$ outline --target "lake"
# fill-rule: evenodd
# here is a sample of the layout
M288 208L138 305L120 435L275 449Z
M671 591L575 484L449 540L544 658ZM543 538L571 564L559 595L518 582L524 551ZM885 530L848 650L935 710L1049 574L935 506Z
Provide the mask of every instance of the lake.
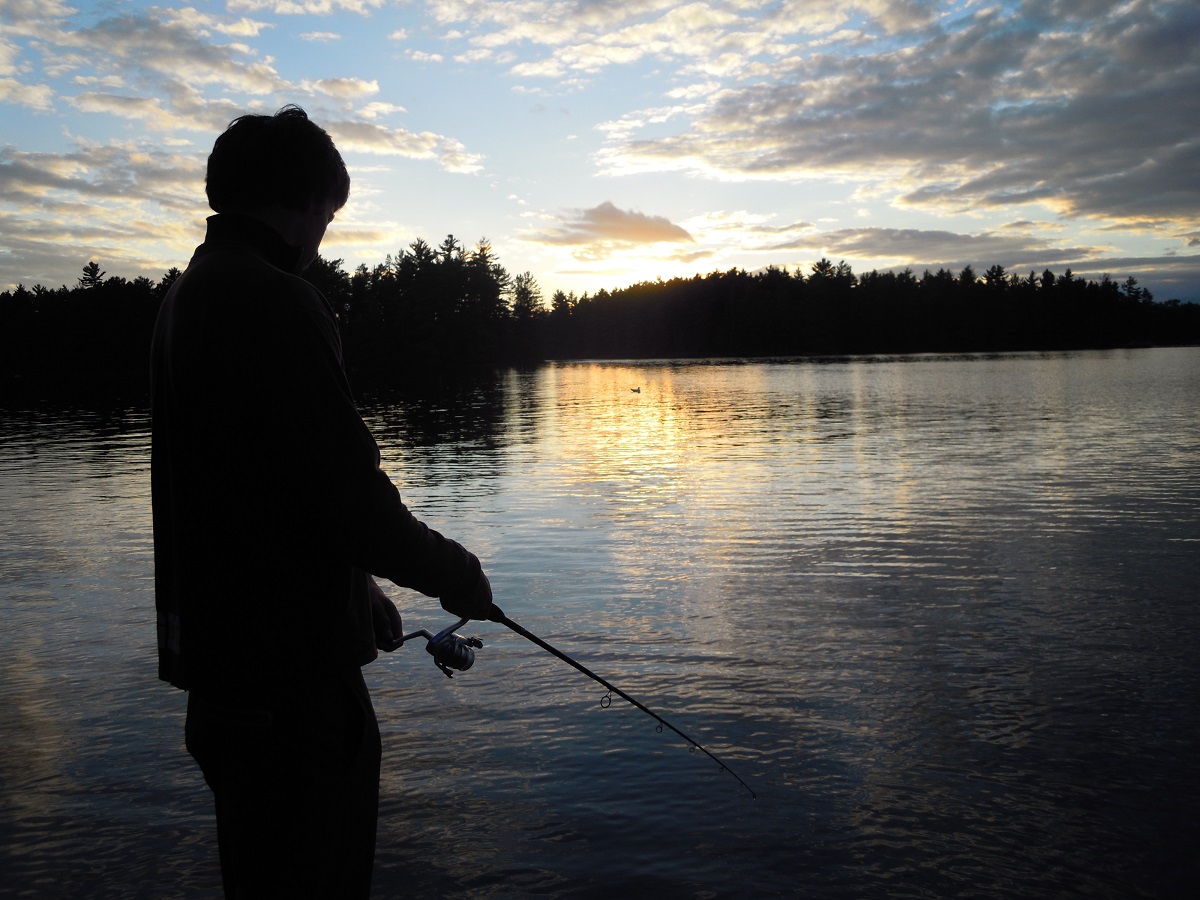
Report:
M462 628L485 642L470 670L445 679L417 640L366 668L385 742L375 896L949 897L1195 897L1200 886L1200 347L1074 353L753 361L576 362L431 380L410 390L363 395L361 405L403 496L417 515L480 554L507 615L633 696L719 757L737 778L645 714L531 643L492 622ZM209 794L183 746L184 695L155 679L147 410L136 404L99 408L6 404L0 436L0 897L202 898L220 893ZM408 630L451 625L435 601L393 587Z

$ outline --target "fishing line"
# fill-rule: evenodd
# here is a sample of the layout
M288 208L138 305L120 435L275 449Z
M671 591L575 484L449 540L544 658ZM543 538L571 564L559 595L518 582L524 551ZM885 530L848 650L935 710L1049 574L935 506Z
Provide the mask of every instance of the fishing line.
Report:
M608 692L601 700L602 709L611 706L611 695L616 694L657 721L656 731L660 734L665 726L688 742L690 750L700 750L717 764L721 770L730 773L750 794L753 800L757 796L753 789L724 762L694 739L639 701L566 654L506 616L494 603L487 619L505 626L604 686ZM447 677L452 677L451 669L462 671L470 668L474 661L473 648L483 647L479 638L466 638L452 632L470 620L465 618L435 635L423 630L402 637L395 644L396 648L412 637L422 636L428 639L426 649L434 658L435 663Z
M653 718L659 723L656 730L661 733L663 726L667 727L688 742L693 749L698 749L715 762L721 769L734 777L750 794L752 799L756 799L756 794L745 781L716 756L688 735L640 702L569 656L507 617L499 608L493 605L489 620L502 624L601 684L609 691L618 695L637 708ZM611 704L611 699L607 694L600 704L605 708Z

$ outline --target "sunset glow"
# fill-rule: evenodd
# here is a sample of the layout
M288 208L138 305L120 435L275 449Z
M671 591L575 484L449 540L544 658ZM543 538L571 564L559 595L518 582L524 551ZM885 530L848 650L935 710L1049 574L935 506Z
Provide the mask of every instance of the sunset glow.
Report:
M805 270L820 257L847 261L855 270L990 267L1136 279L1159 299L1200 300L1199 11L1192 0L975 2L784 0L561 2L557 0L218 0L175 3L0 0L0 287L74 284L84 263L96 259L111 276L160 278L167 267L183 266L204 233L203 165L214 136L236 115L297 102L334 135L352 171L352 198L328 232L323 255L373 267L420 237L436 246L450 233L469 248L485 237L509 273L531 272L543 291L594 292L640 281L770 265Z

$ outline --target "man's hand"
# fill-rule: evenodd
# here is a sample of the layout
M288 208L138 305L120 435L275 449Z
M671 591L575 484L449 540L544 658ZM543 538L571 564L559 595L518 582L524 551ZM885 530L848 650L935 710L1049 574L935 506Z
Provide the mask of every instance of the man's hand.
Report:
M403 635L403 630L401 614L396 606L381 589L372 577L368 576L367 581L370 596L375 645L378 649L390 652L396 649L397 643Z
M441 607L454 615L464 618L484 620L489 617L489 612L492 606L492 590L487 576L480 570L478 580L470 591L464 594L453 596L444 596L440 598Z

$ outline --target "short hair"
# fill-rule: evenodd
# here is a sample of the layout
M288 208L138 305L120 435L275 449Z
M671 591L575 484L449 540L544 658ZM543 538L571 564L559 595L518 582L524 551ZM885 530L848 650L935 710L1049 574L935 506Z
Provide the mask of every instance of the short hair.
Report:
M335 211L345 205L349 195L350 180L345 165L330 136L310 119L301 107L289 104L272 115L243 115L233 120L215 142L207 163L206 192L210 207L218 213L274 206L301 211L332 200Z

